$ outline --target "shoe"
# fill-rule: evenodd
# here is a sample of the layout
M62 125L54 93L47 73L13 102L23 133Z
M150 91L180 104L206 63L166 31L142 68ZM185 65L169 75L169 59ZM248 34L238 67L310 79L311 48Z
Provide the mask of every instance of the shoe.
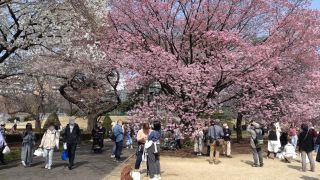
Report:
M50 170L51 170L51 167L49 165L47 169Z
M256 164L253 164L252 167L260 167Z
M22 164L25 168L27 166L25 162L23 161L21 161Z
M48 165L46 163L45 168L46 169L48 169Z
M111 155L111 158L115 158L115 155Z
M260 163L260 167L263 167L264 166L263 162L261 165Z
M0 163L2 165L7 165L7 163L3 161L3 162Z
M72 170L72 166L68 166L68 169L71 170Z
M231 155L227 155L228 158L232 158L232 156Z

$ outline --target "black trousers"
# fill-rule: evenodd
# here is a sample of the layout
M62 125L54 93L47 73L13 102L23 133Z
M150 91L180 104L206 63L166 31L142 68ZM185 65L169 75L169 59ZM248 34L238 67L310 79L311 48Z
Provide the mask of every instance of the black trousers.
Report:
M74 164L75 155L77 144L75 143L67 143L67 147L69 162L69 166L73 166Z
M122 154L123 145L123 141L118 141L120 142L116 142L116 151L115 158L118 160L120 160L121 152Z
M141 161L142 163L143 150L139 145L136 153L137 158L135 164L135 168L136 170L140 169Z
M1 152L4 150L5 146L4 145L1 149L0 147L0 163L4 163L4 154Z
M181 139L176 139L176 142L179 149L181 149L182 148L181 143Z

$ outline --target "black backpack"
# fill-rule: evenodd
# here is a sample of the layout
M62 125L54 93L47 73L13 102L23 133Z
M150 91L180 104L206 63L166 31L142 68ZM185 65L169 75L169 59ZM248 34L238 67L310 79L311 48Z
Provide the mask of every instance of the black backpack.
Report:
M255 130L257 129L254 130L256 134L256 139L255 137L254 141L256 148L261 148L263 146L264 142L262 133L259 133Z

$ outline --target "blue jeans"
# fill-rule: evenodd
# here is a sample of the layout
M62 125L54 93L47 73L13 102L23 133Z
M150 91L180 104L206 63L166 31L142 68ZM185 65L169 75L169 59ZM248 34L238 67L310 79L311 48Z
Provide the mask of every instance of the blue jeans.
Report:
M295 148L296 150L298 140L298 136L296 134L295 136L291 136L291 143Z
M120 158L123 146L123 140L122 140L118 142L116 142L116 151L115 158L118 160L120 160Z
M114 142L112 149L112 155L115 155L116 153L116 142Z

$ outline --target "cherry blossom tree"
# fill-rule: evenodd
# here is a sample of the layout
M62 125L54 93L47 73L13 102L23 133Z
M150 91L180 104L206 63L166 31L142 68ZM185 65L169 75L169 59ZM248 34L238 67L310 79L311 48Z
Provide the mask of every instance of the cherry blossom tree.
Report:
M293 85L295 90L299 89L299 85L305 84L305 75L310 72L308 68L296 77L292 77L292 73L299 73L301 66L297 64L309 67L319 63L319 11L307 9L311 2L307 0L232 0L228 1L216 0L186 0L182 1L174 0L155 1L147 0L140 1L132 0L114 1L107 19L112 22L115 39L118 45L113 47L115 52L122 52L122 58L119 59L118 64L121 68L129 70L128 84L134 88L147 84L160 83L161 94L155 98L152 102L146 103L136 109L133 119L150 120L163 117L156 112L159 108L168 115L172 117L179 117L183 123L193 120L200 120L201 115L212 113L227 103L231 103L240 112L249 112L258 116L254 116L255 120L262 122L271 120L277 117L292 117L295 108L290 103L296 104L307 91L303 93L299 92L293 93ZM279 121L286 118L278 118ZM313 102L310 107L315 106Z

